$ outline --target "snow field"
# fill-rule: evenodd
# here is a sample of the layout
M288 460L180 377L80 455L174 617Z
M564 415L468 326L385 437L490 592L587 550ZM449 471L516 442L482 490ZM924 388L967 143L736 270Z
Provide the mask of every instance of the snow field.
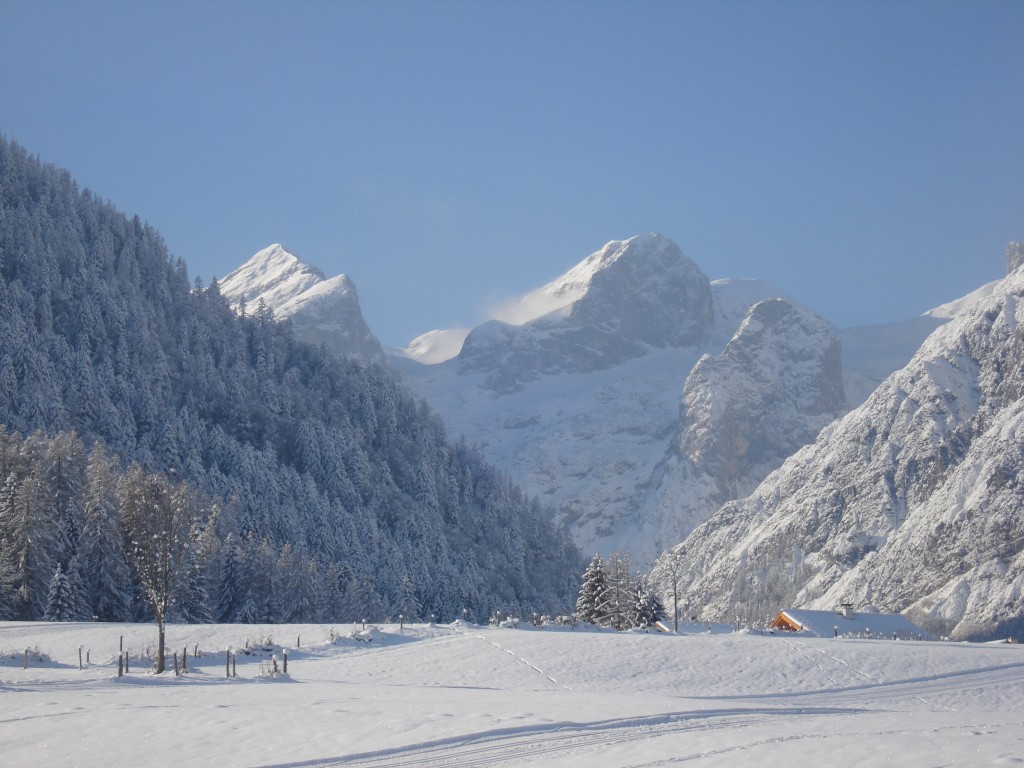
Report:
M0 752L3 766L471 766L514 765L588 766L736 765L737 758L769 766L791 761L817 765L1020 765L1024 756L1024 650L1021 646L829 639L732 633L724 627L685 626L679 635L603 632L580 628L502 629L470 625L383 627L369 644L348 637L353 627L322 625L177 625L168 627L168 648L199 645L205 656L191 661L189 675L150 675L143 660L133 660L129 675L117 678L116 659L120 635L134 655L156 644L151 625L0 623ZM224 649L268 640L289 648L289 676L260 677L267 655L237 655L238 678L224 677ZM51 659L21 668L21 650L34 647ZM90 650L91 665L78 670L78 646Z

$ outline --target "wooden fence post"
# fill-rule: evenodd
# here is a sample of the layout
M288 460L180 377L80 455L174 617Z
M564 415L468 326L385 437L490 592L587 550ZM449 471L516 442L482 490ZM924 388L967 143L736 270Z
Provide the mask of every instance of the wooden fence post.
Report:
M288 650L283 648L283 673L287 675L288 669Z
M124 658L124 668L126 675L129 671L129 652L125 651L123 654Z
M82 649L81 644L78 648L78 662L79 670L83 670Z
M232 677L237 677L236 653L232 653L231 656L232 673Z
M231 677L230 670L230 665L231 651L230 647L226 649L225 662L226 677Z
M29 649L26 648L24 652L23 663L23 669L27 669L28 667L28 663Z
M119 654L118 659L118 677L122 677L124 673L123 664L123 654Z

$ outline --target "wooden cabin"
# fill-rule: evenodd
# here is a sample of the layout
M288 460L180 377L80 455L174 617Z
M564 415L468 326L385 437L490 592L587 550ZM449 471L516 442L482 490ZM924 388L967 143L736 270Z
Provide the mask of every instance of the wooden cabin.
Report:
M802 609L788 609L781 611L769 625L769 629L796 632L803 632L819 637L868 637L881 639L928 640L932 639L928 633L901 614L869 613L855 613L852 609L852 604L844 603L838 611L826 611Z

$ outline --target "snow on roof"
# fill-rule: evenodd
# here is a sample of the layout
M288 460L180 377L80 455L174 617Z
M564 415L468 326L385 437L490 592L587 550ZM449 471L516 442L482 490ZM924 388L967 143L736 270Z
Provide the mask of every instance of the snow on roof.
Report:
M899 614L871 613L850 613L848 617L844 612L802 609L787 609L780 613L804 630L819 637L833 637L838 630L839 636L870 636L884 638L917 639L931 639L930 635L904 616Z

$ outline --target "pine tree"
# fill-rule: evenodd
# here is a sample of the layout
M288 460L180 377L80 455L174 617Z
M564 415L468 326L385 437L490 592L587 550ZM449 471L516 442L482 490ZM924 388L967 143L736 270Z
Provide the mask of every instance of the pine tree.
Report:
M247 594L238 610L232 620L233 623L255 624L261 623L260 616L260 611L256 604L255 600L251 594Z
M130 574L121 544L121 535L119 529L120 516L117 504L113 463L101 445L95 445L90 453L86 469L84 495L84 522L79 543L79 553L83 587L91 615L102 621L129 621L131 614Z
M421 616L421 608L420 603L416 596L413 581L407 570L403 575L399 586L399 590L397 600L394 609L391 613L395 615L401 615L406 623L420 620Z
M603 625L607 618L601 607L604 603L608 587L602 557L596 553L583 575L576 606L576 616L579 621L596 625Z
M216 600L213 611L214 618L219 622L228 622L233 621L241 602L241 586L239 582L239 570L238 563L239 549L233 535L229 534L221 549L219 565L216 576Z
M67 577L63 570L62 566L59 561L50 583L43 620L61 622L73 621L77 619L71 586Z
M76 555L68 565L66 572L71 595L73 620L80 621L88 621L92 619L93 615L83 579L80 558Z
M636 628L648 629L666 617L665 609L657 595L651 588L648 580L641 575L635 579L633 590L631 625Z
M193 624L213 623L213 620L206 580L206 571L199 552L190 548L185 554L185 561L183 565L184 577L172 602L172 613L174 621ZM197 541L201 534L194 529L191 535L191 541Z
M0 621L11 620L17 615L18 605L17 593L15 588L16 580L16 569L12 558L13 552L6 538L0 538Z

